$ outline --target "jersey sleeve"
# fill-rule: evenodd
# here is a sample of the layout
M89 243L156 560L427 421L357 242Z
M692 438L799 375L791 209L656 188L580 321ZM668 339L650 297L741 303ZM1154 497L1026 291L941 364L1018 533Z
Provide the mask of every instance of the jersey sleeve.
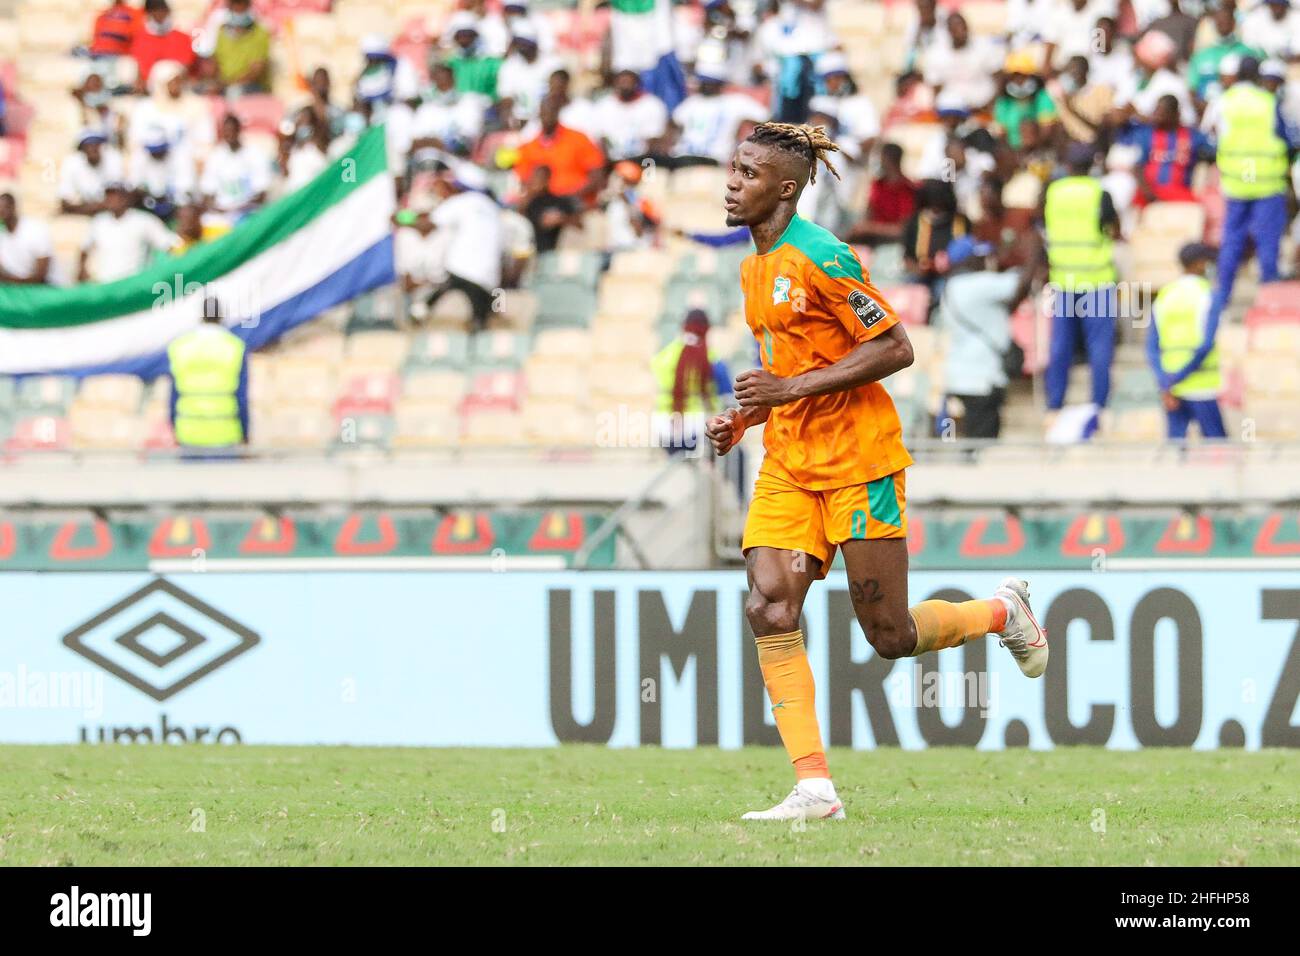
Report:
M808 281L814 301L828 314L840 322L858 344L869 341L897 324L899 320L897 314L878 289L871 284L854 252L845 245L834 258L820 267L815 265L810 268Z

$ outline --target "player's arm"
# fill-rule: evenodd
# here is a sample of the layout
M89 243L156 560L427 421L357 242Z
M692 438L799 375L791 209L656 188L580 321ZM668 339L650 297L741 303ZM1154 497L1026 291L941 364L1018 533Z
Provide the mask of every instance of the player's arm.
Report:
M803 398L850 390L865 384L881 380L913 364L914 358L912 347L902 324L895 324L869 340L861 343L841 359L829 366L787 378L780 378L762 369L745 371L737 378L735 393L742 408L769 408L784 405Z

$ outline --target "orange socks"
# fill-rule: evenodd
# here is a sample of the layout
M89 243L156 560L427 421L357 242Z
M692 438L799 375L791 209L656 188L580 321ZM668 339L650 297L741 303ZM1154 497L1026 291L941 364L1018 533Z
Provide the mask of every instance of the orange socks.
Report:
M917 634L917 644L911 656L962 645L966 640L998 632L1006 625L1007 611L1005 604L998 598L955 603L938 600L927 600L909 609Z
M807 658L802 631L798 630L789 633L757 637L756 642L760 666L779 733L799 779L830 776L825 754L822 746L815 708L815 691L813 677Z

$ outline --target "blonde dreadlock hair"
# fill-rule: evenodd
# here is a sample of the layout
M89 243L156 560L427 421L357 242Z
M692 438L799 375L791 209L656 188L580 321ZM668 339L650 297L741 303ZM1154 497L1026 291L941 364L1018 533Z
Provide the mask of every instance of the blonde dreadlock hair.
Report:
M818 164L822 163L839 180L839 174L829 158L829 153L841 151L839 146L826 135L825 127L769 121L758 124L747 140L759 145L772 146L802 157L809 165L809 183L815 182Z

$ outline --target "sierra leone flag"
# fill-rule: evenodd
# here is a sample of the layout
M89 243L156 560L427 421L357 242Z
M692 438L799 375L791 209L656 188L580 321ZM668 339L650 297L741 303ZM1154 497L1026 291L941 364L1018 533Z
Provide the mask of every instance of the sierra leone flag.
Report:
M685 74L675 54L672 2L668 0L611 0L611 66L614 71L632 70L641 74L644 88L664 101L671 112L686 96Z
M381 125L365 132L355 146L307 185L247 217L229 233L179 255L156 257L142 273L111 282L70 287L0 285L0 374L55 373L77 375L123 372L150 378L167 371L166 348L173 339L201 322L204 299L210 296L221 302L225 323L254 350L331 307L395 279L391 216L395 210L394 185L387 172L384 130Z

